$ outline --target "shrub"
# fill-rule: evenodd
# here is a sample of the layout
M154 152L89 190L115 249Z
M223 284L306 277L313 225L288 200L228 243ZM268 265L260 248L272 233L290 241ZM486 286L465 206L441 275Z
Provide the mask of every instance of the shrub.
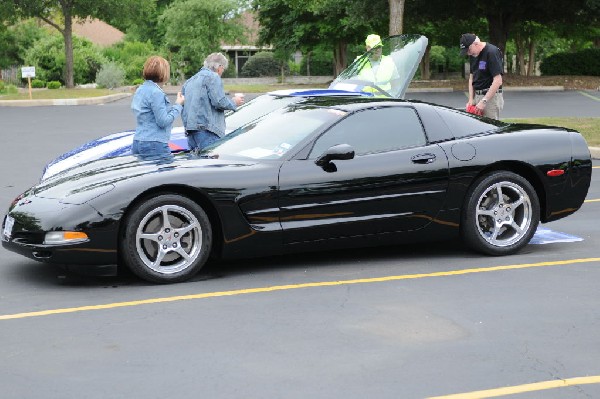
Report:
M253 77L276 76L281 75L280 63L273 58L273 53L267 52L259 52L248 59L242 68L241 76L246 77Z
M61 86L61 82L57 81L49 81L47 84L47 88L50 89L59 89Z
M148 57L157 53L153 45L149 42L126 41L117 43L110 47L103 50L103 55L110 61L117 62L121 64L125 74L125 80L128 82L133 82L137 79L141 79L142 76L143 66ZM173 73L173 64L171 67Z
M228 60L228 67L224 72L222 76L224 78L236 78L237 76L236 64L231 59L226 53L225 55Z
M31 87L34 88L45 88L46 86L46 82L43 80L37 79L35 79L31 81Z
M32 65L36 66L36 74L39 80L64 82L65 59L64 50L64 40L62 36L53 34L43 37L38 42L25 53L25 65ZM102 64L106 62L99 49L88 40L73 36L73 43L74 65L74 84L81 84L94 82L96 75Z
M5 89L5 85L4 81L0 80L0 93L3 93Z
M144 83L144 79L139 78L134 80L133 80L132 84L138 86L136 85L140 85Z
M556 53L544 59L540 65L540 69L543 75L577 75L600 76L600 49L590 48L581 51L570 53Z
M300 75L300 73L301 65L291 60L289 61L288 62L288 67L291 76L296 76Z
M104 64L98 72L96 76L96 82L99 86L110 89L113 89L117 87L122 86L125 80L125 72L122 67L118 64L114 62L109 62Z
M307 76L310 68L310 76L328 76L333 75L334 71L333 60L330 51L326 51L321 49L316 49L311 52L310 55L304 55L301 62L300 69L300 74Z
M8 85L6 85L4 89L4 94L16 94L18 93L18 89L17 86L10 84Z

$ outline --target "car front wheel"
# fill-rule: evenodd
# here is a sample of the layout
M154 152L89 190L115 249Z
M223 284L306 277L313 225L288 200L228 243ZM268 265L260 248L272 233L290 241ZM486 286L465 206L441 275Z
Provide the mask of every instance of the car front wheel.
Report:
M188 198L170 194L166 194L147 199L137 206L126 220L125 236L121 246L122 254L126 264L131 271L142 279L156 283L173 283L187 280L195 275L207 261L210 252L212 241L212 234L209 220L203 209L197 204Z
M527 244L534 234L539 223L540 206L538 197L532 185L523 177L514 173L506 171L498 171L485 176L474 183L465 200L461 224L461 232L463 239L467 245L476 251L491 255L507 255L517 252Z

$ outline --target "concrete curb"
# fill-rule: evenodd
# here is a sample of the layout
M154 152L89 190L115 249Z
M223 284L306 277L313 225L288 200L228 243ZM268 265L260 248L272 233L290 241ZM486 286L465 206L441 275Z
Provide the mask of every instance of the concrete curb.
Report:
M118 93L105 96L73 99L52 99L30 100L0 100L0 106L26 107L37 106L73 105L92 105L103 104L119 100L120 99L128 97L132 95L132 93Z
M593 159L600 159L600 147L589 147L590 152Z

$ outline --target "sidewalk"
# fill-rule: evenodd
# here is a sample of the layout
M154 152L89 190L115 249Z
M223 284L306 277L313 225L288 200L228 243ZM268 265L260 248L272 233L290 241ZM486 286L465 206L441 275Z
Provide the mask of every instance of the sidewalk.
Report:
M70 99L50 99L28 100L0 100L0 106L28 107L35 106L44 106L67 105L88 105L103 104L119 100L131 96L132 93L123 92L105 96Z

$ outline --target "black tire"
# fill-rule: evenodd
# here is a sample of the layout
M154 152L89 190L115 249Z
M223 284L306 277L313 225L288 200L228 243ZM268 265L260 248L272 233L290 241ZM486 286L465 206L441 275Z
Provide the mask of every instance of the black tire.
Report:
M172 194L166 194L146 199L138 205L125 220L124 238L120 247L123 259L128 268L137 276L147 281L155 283L172 283L185 281L194 276L205 264L209 256L212 245L212 232L209 220L205 212L199 205L188 198Z
M480 178L472 186L466 196L461 219L461 232L462 238L466 245L478 252L496 256L513 254L527 245L537 229L540 218L540 208L538 196L531 184L523 177L514 173L506 171L496 171Z

